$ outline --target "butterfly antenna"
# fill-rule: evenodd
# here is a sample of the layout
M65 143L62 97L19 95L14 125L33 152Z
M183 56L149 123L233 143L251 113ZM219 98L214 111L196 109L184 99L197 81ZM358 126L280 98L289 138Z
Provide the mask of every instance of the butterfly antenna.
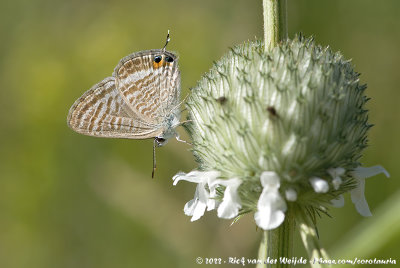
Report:
M170 41L170 31L168 30L166 41L166 42L163 48L162 49L163 53L166 49L166 47Z
M153 146L153 167L152 174L152 178L154 178L155 171L156 169L156 157L155 153L156 143L156 139L154 139Z

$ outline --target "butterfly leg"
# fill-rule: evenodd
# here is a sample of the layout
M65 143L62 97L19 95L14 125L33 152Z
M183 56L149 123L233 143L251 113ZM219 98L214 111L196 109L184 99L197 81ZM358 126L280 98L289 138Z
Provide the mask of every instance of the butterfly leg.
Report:
M152 178L154 178L154 176L156 168L156 157L155 152L156 148L155 150L156 146L156 139L154 139L153 146L153 167L152 174Z
M193 144L188 142L184 140L181 140L179 135L180 134L176 133L176 136L175 136L177 140L178 141L189 145L193 145Z

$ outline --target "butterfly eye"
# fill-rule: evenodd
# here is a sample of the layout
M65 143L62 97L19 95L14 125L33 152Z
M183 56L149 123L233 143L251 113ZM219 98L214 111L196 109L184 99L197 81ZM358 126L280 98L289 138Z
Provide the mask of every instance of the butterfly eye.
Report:
M161 62L162 58L162 56L155 56L154 58L154 62L157 63Z
M175 60L171 57L170 56L166 56L165 61L166 59L166 62L170 63L174 61Z

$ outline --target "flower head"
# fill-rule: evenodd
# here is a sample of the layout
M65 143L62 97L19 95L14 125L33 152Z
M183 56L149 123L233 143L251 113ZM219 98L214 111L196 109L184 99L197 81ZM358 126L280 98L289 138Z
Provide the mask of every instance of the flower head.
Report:
M189 123L185 125L193 142L192 150L203 172L193 171L187 174L179 174L173 178L175 184L181 179L197 183L195 198L186 204L185 212L195 220L202 216L206 210L216 209L219 217L229 219L244 213L253 212L256 224L264 229L274 229L284 221L286 211L294 207L314 219L316 214L331 204L343 205L343 194L349 191L358 211L366 216L369 211L364 195L364 170L358 161L363 150L367 145L367 132L372 125L368 123L368 112L364 107L368 99L364 94L366 86L360 83L359 74L353 70L353 66L338 53L314 44L313 40L300 37L288 41L266 52L261 41L250 42L235 47L213 66L192 90L186 104L189 114Z

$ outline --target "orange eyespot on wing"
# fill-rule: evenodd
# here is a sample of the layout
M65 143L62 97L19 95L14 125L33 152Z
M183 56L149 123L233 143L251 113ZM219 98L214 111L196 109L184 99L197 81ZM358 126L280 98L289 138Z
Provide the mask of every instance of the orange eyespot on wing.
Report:
M164 55L156 55L153 60L153 68L156 69L160 68L160 67L164 66Z
M158 55L154 57L153 64L153 68L156 69L160 68L161 67L172 66L174 59L170 56L160 55Z
M134 113L146 121L158 124L164 116L170 114L170 109L173 109L178 103L180 92L180 74L178 66L178 57L169 51L157 50L150 50L132 54L122 59L115 69L113 74L116 80L116 87L119 91L122 97Z

